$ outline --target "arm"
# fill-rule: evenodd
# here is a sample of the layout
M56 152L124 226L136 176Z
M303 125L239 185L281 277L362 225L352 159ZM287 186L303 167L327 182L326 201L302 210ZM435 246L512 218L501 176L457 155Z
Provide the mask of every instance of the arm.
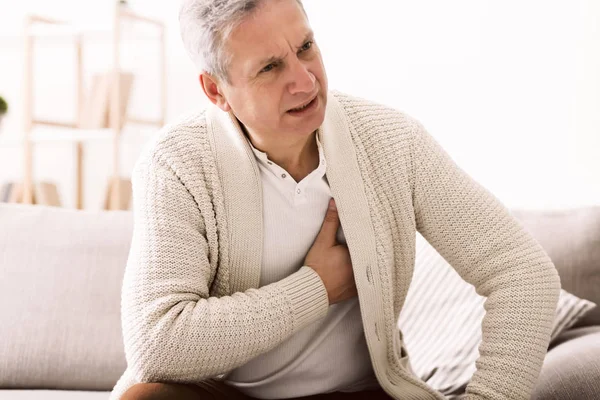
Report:
M209 296L209 287L216 268L216 254L210 260L202 210L213 211L209 200L197 202L167 163L155 157L146 157L137 163L132 178L134 197L134 231L123 284L122 297L122 321L126 359L136 378L139 382L173 381L193 382L228 372L258 355L271 349L305 326L325 316L329 306L327 292L317 273L309 267L302 267L295 273L273 284L218 298Z
M466 389L464 399L472 400L491 399L529 399L539 376L549 342L560 289L560 280L555 267L543 248L525 230L496 197L475 181L458 166L418 121L412 120L413 181L411 181L417 229L452 266L463 279L474 286L478 294L487 298L484 304L486 314L482 322L482 341L479 347L480 356L476 363L477 369Z

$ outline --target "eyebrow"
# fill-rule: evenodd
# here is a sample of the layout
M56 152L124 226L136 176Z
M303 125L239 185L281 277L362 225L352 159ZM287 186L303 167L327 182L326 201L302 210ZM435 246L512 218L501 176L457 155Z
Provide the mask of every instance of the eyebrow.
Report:
M283 58L276 56L272 56L261 60L255 64L255 68L253 69L259 68L262 66L268 65L274 62L278 62ZM302 46L308 41L314 38L314 33L311 29L305 36L303 40L301 45L297 48L303 47Z

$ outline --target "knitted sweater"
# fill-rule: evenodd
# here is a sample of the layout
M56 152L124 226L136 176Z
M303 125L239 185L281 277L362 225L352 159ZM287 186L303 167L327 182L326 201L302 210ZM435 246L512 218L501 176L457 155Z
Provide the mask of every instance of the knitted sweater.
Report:
M415 260L416 230L486 299L477 369L467 387L465 399L529 399L539 375L548 345L560 288L559 274L541 246L493 195L461 169L417 120L389 107L334 91L329 93L325 121L317 131L327 162L327 175L352 260L364 331L373 368L381 387L396 400L444 399L443 395L414 375L397 321L410 284ZM256 160L234 116L213 106L166 127L144 149L132 173L134 230L122 288L122 322L127 368L111 393L111 400L119 399L122 393L137 382L196 382L209 377L220 377L279 344L309 324L324 317L329 307L326 289L315 271L305 265L281 280L259 288L262 247L262 190Z

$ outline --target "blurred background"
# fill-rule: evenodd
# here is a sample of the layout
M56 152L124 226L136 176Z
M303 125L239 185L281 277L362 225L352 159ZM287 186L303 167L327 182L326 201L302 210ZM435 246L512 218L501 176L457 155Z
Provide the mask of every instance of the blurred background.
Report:
M600 33L598 29L600 3L596 0L506 0L406 1L372 0L368 2L347 0L303 0L324 57L330 87L392 106L419 119L461 167L509 207L544 209L600 204ZM119 152L113 151L114 128L89 129L34 126L29 132L26 111L31 103L32 119L72 122L77 119L77 56L74 32L82 32L82 89L88 113L104 106L99 76L113 68L115 41L115 2L111 0L27 0L16 2L0 0L0 95L8 105L0 124L0 201L9 201L10 188L22 181L29 164L34 182L45 182L54 187L61 207L103 209L114 171L113 157L118 157L118 174L126 181L144 143L158 131L158 124L139 124L135 120L161 121L164 108L164 124L205 105L196 70L185 52L179 36L178 1L131 0L120 6L133 14L164 24L164 56L158 25L130 19L119 22L120 71L134 78L122 87L127 90L123 125L118 134ZM42 23L30 52L25 50L24 22L29 14L71 22L73 31ZM31 163L27 163L24 142L27 133L31 135ZM27 79L26 59L33 51L31 80ZM161 63L164 58L166 68L163 101ZM31 82L31 99L27 98L27 82ZM82 200L77 200L79 184Z

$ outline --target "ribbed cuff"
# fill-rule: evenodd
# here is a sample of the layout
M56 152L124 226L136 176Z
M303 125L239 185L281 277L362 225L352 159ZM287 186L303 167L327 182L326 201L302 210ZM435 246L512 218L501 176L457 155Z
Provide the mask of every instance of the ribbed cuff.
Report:
M329 307L329 298L325 287L319 275L311 268L307 266L302 266L297 272L281 280L280 283L285 296L289 299L293 307L294 321L294 331L298 331L307 325L323 317L327 314Z

